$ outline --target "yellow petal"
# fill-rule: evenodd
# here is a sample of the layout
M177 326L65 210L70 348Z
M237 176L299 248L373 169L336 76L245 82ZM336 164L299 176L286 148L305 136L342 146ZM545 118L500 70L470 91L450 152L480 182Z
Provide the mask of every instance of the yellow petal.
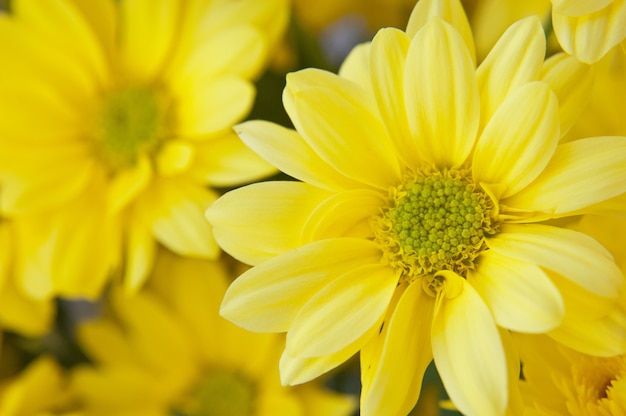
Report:
M88 357L102 365L110 365L133 366L136 362L136 358L133 353L132 346L123 330L121 326L110 321L100 320L88 321L78 326L76 330L76 336Z
M369 67L371 43L367 42L354 47L345 59L339 69L338 73L341 77L349 80L355 83L368 92L373 94Z
M373 89L378 105L379 110L388 133L397 147L398 153L408 166L413 166L417 163L415 144L412 138L405 109L404 87L405 63L411 39L402 31L391 28L379 30L372 42L369 63Z
M594 80L592 67L588 65L583 64L575 58L562 53L550 57L544 63L541 75L541 79L548 83L559 99L560 125L561 136L565 135L580 116L585 108L592 90Z
M315 69L308 69L287 75L287 84L283 96L284 106L296 128L310 147L325 161L347 177L365 184L384 189L400 180L400 169L394 147L383 126L374 99L355 84L328 72Z
M505 256L541 266L560 274L574 283L597 295L607 297L616 297L624 284L622 274L608 251L594 239L583 233L563 228L537 224L507 224L502 227L501 232L492 238L488 239L487 243L490 249Z
M459 296L449 299L440 294L437 301L432 327L432 346L435 363L447 392L455 405L462 413L476 415L503 415L507 404L507 367L504 352L497 328L490 311L473 287L462 278L458 277L464 289Z
M128 293L135 293L144 283L152 270L156 248L156 242L150 226L145 220L141 211L134 210L133 215L129 215L130 219L127 231L123 281L123 286Z
M594 12L609 5L614 0L552 0L552 3L554 12L572 16L577 16Z
M141 191L145 189L151 179L152 173L152 167L150 161L147 156L143 155L137 161L135 165L121 171L116 174L111 180L107 190L108 207L111 214L116 214L138 195Z
M249 82L233 76L225 76L220 78L215 78L193 85L186 89L180 89L176 91L178 105L176 106L177 120L175 133L184 138L207 138L229 131L235 123L241 121L247 114L252 107L255 91L253 85Z
M587 139L582 139L562 144L558 146L552 159L545 169L535 181L518 193L502 201L505 205L526 210L545 212L551 214L565 214L576 211L626 192L626 137L595 137Z
M361 398L361 411L363 415L402 414L408 414L419 398L424 373L432 358L432 353L430 335L435 303L434 298L427 296L418 282L410 285L404 292L394 311L388 326L387 333L380 361L374 370L374 375L368 387L363 390L369 392Z
M381 255L377 246L369 240L345 238L317 241L264 262L244 273L232 283L225 295L220 312L222 316L249 330L261 332L284 332L288 330L299 311L312 297L333 280L359 266L378 263Z
M298 133L292 130L270 122L259 120L245 122L236 126L235 130L243 142L270 163L289 175L302 181L327 189L334 190L355 188L360 186L359 182L352 181L337 171L334 167L323 160L303 139Z
M491 116L505 99L511 93L524 84L538 79L544 58L546 47L545 36L538 16L532 16L519 21L511 25L504 33L477 69L478 84L481 96L481 121L483 126L487 123Z
M187 169L194 157L194 147L188 143L181 140L169 140L163 144L156 156L156 163L159 174L163 176L172 176L183 172Z
M32 298L21 292L13 281L9 280L2 287L0 291L0 304L3 306L0 309L0 318L3 328L31 337L43 336L51 330L52 325L55 312L55 305L52 299L41 300Z
M327 238L343 237L372 238L371 222L373 217L379 215L381 209L386 203L384 196L370 190L355 190L336 193L318 205L306 222L302 231L302 239L306 242Z
M235 258L249 264L256 264L284 252L297 248L302 244L301 233L304 225L314 209L331 194L319 188L304 183L303 182L263 182L236 189L225 194L208 208L205 215L213 227L213 233L220 246Z
M534 180L544 169L554 153L560 137L559 132L558 103L557 98L545 83L535 82L524 85L509 95L492 116L479 139L472 159L472 172L475 181L490 184L500 184L506 186L502 198L515 194Z
M334 354L356 341L373 328L378 329L398 281L398 277L392 268L383 264L367 264L350 270L334 279L316 293L305 303L296 316L287 334L286 350L289 355L302 357L316 357Z
M440 167L458 167L464 163L473 146L478 126L480 104L473 63L460 35L454 28L437 18L433 18L414 38L409 49L405 73L405 85L406 109L416 147L426 160Z
M410 37L414 37L421 28L426 25L432 17L437 17L450 24L460 33L472 58L472 62L476 63L474 41L468 20L461 2L457 0L447 0L443 1L437 0L422 0L417 3L412 12L407 25L406 32Z
M563 300L557 288L539 266L533 263L521 261L500 254L496 251L489 250L480 256L480 263L476 270L471 272L468 281L482 297L491 310L498 325L511 330L530 333L542 333L552 329L561 323L565 312Z

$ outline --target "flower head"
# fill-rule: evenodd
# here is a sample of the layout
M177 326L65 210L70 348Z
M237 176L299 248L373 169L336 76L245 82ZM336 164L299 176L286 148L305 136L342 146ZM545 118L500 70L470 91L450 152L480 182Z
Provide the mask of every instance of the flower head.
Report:
M21 217L24 225L18 241L24 261L17 265L23 290L38 299L55 295L96 297L113 269L123 269L126 288L138 289L150 270L157 241L179 254L210 259L220 252L201 213L217 196L208 187L232 186L266 176L275 170L244 146L231 130L234 123L242 120L251 108L255 92L252 80L261 72L270 48L287 22L287 1L129 0L96 0L92 2L23 0L12 2L12 13L0 15L0 33L2 65L0 80L0 175L3 179L2 208L11 218Z
M294 384L316 377L360 351L363 388L361 398L362 414L406 414L418 398L424 370L433 358L454 404L465 414L503 414L507 406L508 386L514 386L519 369L510 353L506 329L532 333L551 332L571 314L580 322L605 314L614 304L623 278L608 252L592 238L580 233L550 225L544 221L586 211L586 207L626 191L626 137L604 137L559 144L560 132L568 129L576 110L558 100L572 94L577 88L570 77L582 75L574 59L558 56L544 64L545 37L537 18L529 18L511 26L478 69L474 65L471 33L458 1L419 1L405 32L383 28L370 43L356 48L337 75L312 69L289 74L282 100L297 132L258 120L237 126L240 137L261 156L301 182L266 182L234 190L217 200L206 212L220 246L237 258L256 266L235 280L227 292L220 313L250 331L287 332L287 344L280 363L283 382ZM587 317L575 312L585 305Z

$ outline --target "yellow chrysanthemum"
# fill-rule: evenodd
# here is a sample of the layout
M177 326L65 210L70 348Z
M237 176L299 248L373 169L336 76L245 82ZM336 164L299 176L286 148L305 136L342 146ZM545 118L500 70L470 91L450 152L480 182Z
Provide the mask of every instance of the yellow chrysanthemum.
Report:
M216 257L218 250L202 212L217 196L205 186L231 186L265 176L274 170L247 149L231 130L233 123L243 120L252 105L255 89L250 80L260 72L270 46L284 28L287 12L287 0L221 0L93 0L17 0L12 2L12 13L0 15L0 164L0 174L3 178L2 208L9 216L22 218L17 241L24 260L17 265L24 289L33 297L44 298L54 294L96 297L112 268L124 267L126 287L138 288L151 268L156 240L179 254L205 258Z
M524 415L535 416L610 416L626 414L626 355L610 357L598 357L582 354L558 344L545 336L517 336L517 342L524 364L524 380L520 382L525 408Z
M510 27L481 65L475 69L470 29L458 1L419 1L405 32L383 28L369 44L355 49L338 75L311 69L288 75L283 101L297 132L264 121L252 121L236 127L243 141L278 168L303 182L265 182L234 190L217 200L206 212L218 243L235 257L254 266L229 287L220 313L244 328L262 332L287 332L287 344L281 360L281 376L284 383L295 384L314 378L360 351L362 378L361 410L363 415L400 415L408 413L419 395L423 372L432 357L454 404L465 414L496 415L506 412L508 386L514 384L519 370L513 355L507 357L508 333L498 328L550 335L563 342L578 334L577 325L604 315L614 306L623 279L611 256L599 243L582 233L550 225L544 221L583 212L591 205L626 191L626 137L604 137L559 144L560 132L567 130L578 110L574 107L585 69L572 58L559 55L544 63L545 39L539 20L531 17ZM623 343L597 347L605 354L626 349Z
M84 324L78 328L79 342L94 361L94 366L82 366L74 372L73 383L88 415L155 415L215 416L232 415L263 416L288 415L299 416L314 415L347 416L355 409L355 398L325 391L319 386L309 385L290 388L281 387L277 366L284 340L280 335L250 333L235 326L218 315L219 305L230 279L226 269L222 263L181 258L163 250L158 257L155 272L147 288L131 297L116 292L112 294L110 314L94 322Z

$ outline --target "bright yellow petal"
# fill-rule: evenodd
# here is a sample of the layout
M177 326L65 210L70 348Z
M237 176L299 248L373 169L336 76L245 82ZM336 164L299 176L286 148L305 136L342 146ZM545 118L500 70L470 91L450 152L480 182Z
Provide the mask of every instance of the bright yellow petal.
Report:
M482 297L491 310L498 325L511 330L530 333L542 333L552 329L561 323L565 312L563 300L557 288L539 266L530 262L521 261L500 254L496 251L489 250L481 255L479 266L471 272L468 281Z
M605 7L610 4L613 0L551 0L552 2L554 12L572 16L577 16L594 12Z
M349 80L355 83L368 92L373 94L373 92L369 67L371 43L367 42L359 45L355 46L344 60L338 72L341 77Z
M306 242L327 238L343 237L372 238L371 222L373 217L379 215L381 209L386 203L384 196L376 192L364 189L338 192L318 205L306 222L302 231L302 239Z
M144 283L152 270L156 251L156 242L149 223L145 219L141 210L134 209L129 216L130 220L127 226L126 249L124 265L123 286L130 293L136 292Z
M538 79L544 58L546 47L545 36L538 16L532 16L516 22L507 29L477 69L477 76L481 99L481 121L483 126L487 123L491 116L505 99L511 93L524 84Z
M197 143L194 147L195 154L191 168L191 174L215 187L230 187L263 179L277 173L277 169L264 160L243 143L234 132L229 132L219 137Z
M462 413L476 415L502 415L507 405L508 388L507 383L507 367L504 352L497 328L490 311L474 288L461 277L457 277L463 287L461 294L451 299L445 297L445 290L438 296L432 327L432 347L435 363L447 392L455 405Z
M374 99L355 84L331 73L315 69L306 69L287 75L287 85L284 91L283 100L285 108L296 128L310 147L325 161L349 178L372 186L384 189L400 180L400 169L395 149L383 126Z
M366 264L350 270L328 283L303 305L293 321L287 335L286 349L289 355L303 357L317 357L336 353L357 340L374 327L378 328L396 286L399 279L392 268L384 264Z
M417 3L412 12L407 25L406 32L410 37L414 37L421 28L426 25L431 18L437 17L450 24L460 33L472 58L472 62L476 62L475 54L474 41L468 20L461 2L457 0L447 0L443 1L435 0L422 0Z
M136 358L133 352L132 347L121 326L109 321L97 320L80 324L76 330L76 336L82 348L89 358L104 366L111 366L118 365L123 366L127 365L132 366L136 364Z
M506 187L500 197L504 198L518 192L534 180L544 169L554 153L560 137L559 130L558 102L556 96L544 82L534 82L525 85L509 95L492 116L479 139L472 159L472 173L475 181L490 184L500 184Z
M435 304L435 300L424 292L421 285L417 282L412 284L406 289L396 307L388 326L387 333L380 361L368 387L363 389L369 392L361 398L361 411L363 415L402 414L408 414L415 404L420 394L422 380L426 368L432 360L432 353L430 335Z
M612 48L624 40L626 36L626 0L613 0L608 6L592 13L578 16L567 15L554 9L552 20L556 36L564 50L571 55L575 55L581 61L589 64L597 62Z
M102 46L104 51L109 57L113 56L116 45L117 18L116 11L117 4L108 0L71 0L74 6L82 15L85 20L92 29L99 42Z
M565 135L580 116L585 108L592 90L594 80L592 67L582 63L575 58L567 55L563 53L559 53L546 60L543 67L541 75L541 79L548 83L559 99L560 125L561 136Z
M411 39L402 31L390 27L379 31L372 41L369 59L369 69L371 74L373 90L377 101L379 110L388 133L397 147L398 153L408 166L413 166L417 163L415 145L410 132L405 106L404 91L405 63Z
M595 240L587 235L579 232L563 228L537 224L504 224L499 234L486 241L490 249L505 256L529 263L536 264L560 274L574 283L597 295L611 298L616 297L624 284L622 275L609 252Z
M107 191L107 200L110 214L115 214L127 206L129 202L133 200L139 193L147 187L152 176L152 166L149 158L145 155L140 156L135 165L120 171L111 179Z
M565 214L582 209L586 207L626 192L626 137L595 137L562 144L558 146L552 159L540 176L526 188L511 197L500 202L505 205L525 210L545 212L549 214Z
M195 159L195 147L189 143L182 140L171 139L162 144L161 148L155 158L158 173L162 176L169 177L179 174L187 170L193 159Z
M377 246L369 240L346 238L323 240L312 243L264 262L244 273L231 284L224 298L220 313L226 318L247 329L262 332L284 332L288 330L299 311L309 300L325 286L338 277L359 266L378 263L381 255Z
M441 167L458 167L464 163L473 146L478 126L480 105L474 67L466 47L459 33L449 25L434 17L414 38L409 49L405 72L405 84L406 110L417 149L427 161Z
M180 89L176 91L178 104L176 108L177 118L175 134L187 138L207 138L230 131L233 125L243 119L252 107L255 92L253 85L249 82L233 76L226 76L219 78L214 78L193 85L186 89Z
M297 132L267 121L255 120L245 122L236 126L235 130L243 142L262 157L283 172L304 182L312 184L326 189L335 190L355 188L361 186L358 182L352 181L337 171L334 167L323 160L303 139Z
M331 194L319 188L304 183L303 182L263 182L236 189L222 196L207 209L205 216L213 227L214 237L222 248L237 259L249 264L256 264L302 245L301 231L311 212Z
M0 291L0 304L3 306L0 309L0 320L3 328L31 337L43 336L51 330L52 325L55 312L55 305L53 300L42 300L34 299L20 292L13 281L8 281L2 287Z

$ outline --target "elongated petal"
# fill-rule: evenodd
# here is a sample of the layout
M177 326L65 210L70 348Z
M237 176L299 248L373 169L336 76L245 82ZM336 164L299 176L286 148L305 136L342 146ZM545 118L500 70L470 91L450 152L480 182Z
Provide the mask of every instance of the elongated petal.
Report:
M363 189L341 192L337 193L327 199L316 208L306 222L302 234L302 239L306 242L327 238L349 236L364 238L368 238L372 236L371 222L373 217L380 214L381 207L385 206L385 198L380 194L370 190Z
M143 217L144 213L139 210L134 210L130 216L131 222L127 231L126 242L126 255L124 265L124 272L123 285L125 290L129 293L135 293L143 284L152 270L157 245L150 226Z
M552 17L554 30L559 43L568 54L574 55L583 62L591 64L597 62L612 48L625 39L626 35L626 0L614 0L608 6L592 13L578 16L565 14L555 10Z
M410 37L414 37L421 28L426 25L431 18L437 17L450 24L460 33L471 56L474 63L476 60L475 55L474 40L468 20L461 2L457 0L446 0L442 1L436 0L420 0L413 9L407 25L406 32Z
M526 83L538 79L544 58L546 46L545 37L539 18L535 16L526 18L515 23L508 28L500 38L477 70L478 84L481 96L481 117L482 125L486 124L491 116L510 93Z
M434 17L414 38L409 49L405 73L405 85L406 109L413 136L416 140L416 146L426 160L439 166L458 167L466 160L473 146L478 126L480 105L473 63L460 35L451 26Z
M438 297L432 329L432 344L434 360L447 392L455 405L462 413L472 415L503 415L507 404L507 367L504 352L497 328L490 311L474 288L462 278L458 277L463 288L461 294L451 299L445 297L445 291Z
M401 158L410 166L417 163L415 144L412 138L405 108L404 88L405 62L411 39L403 32L396 29L388 28L380 30L372 41L369 64L373 87L379 110L389 135L394 142Z
M108 206L110 213L117 213L122 209L142 191L148 186L152 175L152 167L150 161L147 156L142 155L137 161L135 165L119 172L111 179L107 191Z
M370 42L366 42L354 47L345 59L339 69L338 73L341 77L349 80L355 83L365 90L369 92L373 93L369 68L371 44Z
M614 0L552 0L553 8L554 12L571 16L578 16L591 13L603 8L609 4Z
M400 170L395 150L383 126L375 103L372 97L354 83L327 72L314 69L308 69L287 75L287 85L284 91L283 100L285 108L296 128L307 143L324 160L347 177L369 185L385 189L391 184L396 183L400 177Z
M558 101L554 94L545 83L533 82L519 88L508 96L498 108L486 126L477 144L473 157L472 168L474 179L479 182L505 185L506 188L500 198L515 194L534 180L544 169L550 160L557 146L560 137L559 130Z
M393 269L386 264L366 264L360 267L355 268L336 278L314 295L302 308L295 318L287 335L286 349L290 355L304 357L318 357L335 353L352 343L373 327L378 327L386 310L397 283L398 279Z
M552 159L545 169L535 181L518 193L502 201L506 205L526 210L545 212L551 214L563 214L583 209L588 206L621 194L626 191L626 137L595 137L562 144L558 146Z
M337 171L334 167L323 160L303 139L296 131L263 120L254 120L245 122L236 126L235 130L243 142L267 161L289 175L302 181L324 188L333 190L348 189L363 186L356 182L351 180Z
M288 330L299 311L309 300L325 286L338 277L361 265L376 264L380 259L380 251L374 243L367 240L346 238L317 241L264 262L244 273L231 284L224 298L220 313L226 318L247 329L262 332L284 332Z
M302 229L312 211L331 194L319 188L304 183L286 182L263 182L236 189L222 196L207 209L205 216L213 227L214 237L222 248L237 259L249 264L256 264L302 245L301 236Z
M521 261L500 254L496 251L488 251L482 255L479 267L470 274L468 281L482 297L492 311L498 325L511 330L530 333L542 333L552 329L561 323L565 312L562 298L557 288L539 266L533 263Z
M603 297L616 297L624 284L622 274L608 251L594 239L583 233L563 228L537 224L505 224L498 235L488 240L487 244L492 250L505 256L544 267L562 275L573 282L591 292Z
M362 397L361 411L363 415L400 414L408 414L419 398L424 373L432 358L432 353L430 335L435 303L435 299L425 294L419 282L410 285L404 292L394 311L388 326L388 330L380 361L374 370L375 374L367 390L368 394Z

